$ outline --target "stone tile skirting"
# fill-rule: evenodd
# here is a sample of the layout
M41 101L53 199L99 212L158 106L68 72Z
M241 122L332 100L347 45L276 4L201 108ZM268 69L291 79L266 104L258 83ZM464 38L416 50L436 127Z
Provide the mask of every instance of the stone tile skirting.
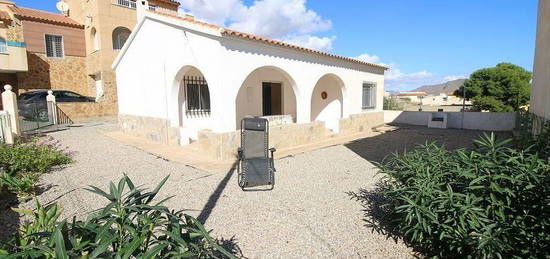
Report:
M270 127L269 143L270 147L274 147L280 150L285 149L289 149L310 144L353 135L370 132L374 128L384 123L382 112L374 112L353 115L348 118L340 119L340 133L335 133L325 127L325 123L320 121L300 124L289 124L277 126ZM177 145L179 142L179 134L176 128L169 127L169 122L163 119L126 115L119 115L119 124L122 131L126 134L133 136L140 137L159 142L164 142L170 145ZM227 132L223 133L216 133L209 130L201 130L198 134L198 141L192 143L191 148L195 149L200 154L215 160L230 160L235 158L237 149L240 145L240 131Z
M118 114L118 120L119 126L122 132L131 136L139 137L158 142L162 142L171 145L179 145L179 130L176 128L170 127L170 123L168 120L157 118L130 115Z

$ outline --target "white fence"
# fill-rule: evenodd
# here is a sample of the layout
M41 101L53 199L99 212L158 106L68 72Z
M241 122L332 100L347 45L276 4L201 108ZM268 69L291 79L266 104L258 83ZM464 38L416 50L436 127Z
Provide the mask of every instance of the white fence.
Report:
M457 129L485 130L490 131L512 131L515 127L516 117L516 113L482 112L444 112L447 116L447 127ZM430 118L431 112L401 111L384 111L384 119L385 123L393 123L424 126L428 126Z

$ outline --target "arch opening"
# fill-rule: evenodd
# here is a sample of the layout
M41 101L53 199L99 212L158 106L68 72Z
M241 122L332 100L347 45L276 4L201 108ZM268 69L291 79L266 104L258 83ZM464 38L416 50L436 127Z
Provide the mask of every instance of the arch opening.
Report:
M100 45L99 36L96 29L94 28L92 28L90 32L92 43L93 48L92 51L96 51L100 50Z
M265 66L256 69L249 74L240 86L235 102L236 110L236 130L240 129L242 119L251 116L264 116L270 119L272 124L286 124L295 122L297 114L297 94L295 82L287 72L277 67L271 66Z
M325 126L335 132L339 132L339 120L343 117L344 83L339 77L333 74L326 74L319 79L316 84L312 93L311 102L311 121L321 121L325 122Z
M131 32L128 28L124 27L118 27L113 30L112 36L113 46L114 51L115 50L121 50L128 39L131 33Z

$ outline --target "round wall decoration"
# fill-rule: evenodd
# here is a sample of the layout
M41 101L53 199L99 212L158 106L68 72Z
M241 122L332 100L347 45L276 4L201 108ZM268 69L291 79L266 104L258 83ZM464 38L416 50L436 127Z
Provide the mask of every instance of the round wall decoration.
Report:
M327 99L328 95L327 92L323 91L321 94L321 98L323 99Z

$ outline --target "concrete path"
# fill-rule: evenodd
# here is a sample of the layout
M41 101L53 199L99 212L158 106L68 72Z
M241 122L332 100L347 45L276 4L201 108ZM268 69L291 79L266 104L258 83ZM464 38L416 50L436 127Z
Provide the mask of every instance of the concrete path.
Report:
M240 249L244 257L255 258L404 258L413 256L411 249L365 227L363 207L346 193L364 188L371 189L379 179L372 164L366 159L373 154L374 160L380 160L383 155L427 139L441 139L459 147L463 143L471 143L471 138L477 136L479 132L434 130L420 128L404 129L343 145L334 146L276 160L276 188L269 192L243 192L237 185L236 175L232 170L211 173L173 162L121 143L100 133L117 129L113 121L104 120L50 134L76 153L75 163L54 172L42 176L41 183L46 191L37 198L43 203L58 201L64 208L63 217L81 217L105 203L99 197L81 189L91 184L106 189L109 181L116 181L126 172L135 183L152 187L166 175L172 175L159 197L175 195L166 205L174 209L185 209L189 214L199 218L210 229L214 229L213 236L228 240L228 244ZM32 201L21 206L32 207Z

